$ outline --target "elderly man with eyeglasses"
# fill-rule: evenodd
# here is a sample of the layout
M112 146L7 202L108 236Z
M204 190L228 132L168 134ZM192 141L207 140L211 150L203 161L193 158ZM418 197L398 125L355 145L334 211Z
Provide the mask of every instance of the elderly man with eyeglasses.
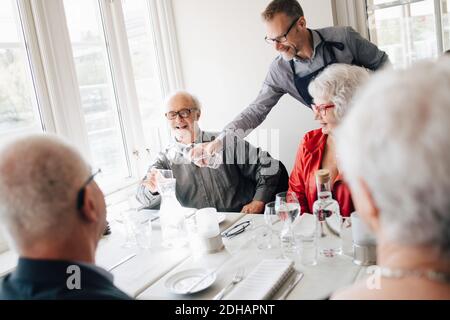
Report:
M198 123L202 112L200 103L196 97L186 92L178 92L168 97L166 104L166 116L172 135L172 142L160 153L152 164L137 193L137 199L145 206L151 208L157 207L160 203L160 197L157 186L157 179L158 169L172 170L176 183L176 195L180 203L186 207L197 208L214 207L220 212L262 213L266 203L272 200L277 192L287 190L288 184L288 175L285 168L279 161L274 159L266 152L256 148L244 140L233 136L233 147L222 153L214 166L200 167L196 165L201 159L193 159L188 156L188 152L195 144L213 141L218 134L200 130Z
M4 147L0 152L0 222L5 228L15 250L19 255L18 267L10 274L0 280L0 300L83 299L131 299L127 295L116 287L113 282L113 276L105 270L95 265L95 258L97 246L106 226L106 206L103 194L93 178L97 172L92 173L88 165L74 148L57 138L46 135L34 135L20 138Z
M265 40L280 54L272 63L258 95L254 101L245 109L229 124L225 128L219 137L213 142L200 145L190 152L194 155L202 155L211 156L224 147L224 136L233 134L243 138L262 123L273 108L284 94L288 94L306 106L310 108L312 104L312 98L308 91L308 84L330 64L341 63L361 66L374 71L390 63L387 54L377 48L377 46L365 39L350 27L331 27L314 30L308 28L302 7L296 0L275 0L270 3L262 14L267 33Z

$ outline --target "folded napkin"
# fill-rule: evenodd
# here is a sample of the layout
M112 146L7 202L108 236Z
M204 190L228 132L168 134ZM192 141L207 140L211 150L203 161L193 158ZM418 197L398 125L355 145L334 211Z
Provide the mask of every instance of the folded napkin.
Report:
M237 285L233 291L224 298L224 300L266 300L271 298L283 284L295 269L294 268L294 263L292 260L270 259L266 259L259 263L245 279Z

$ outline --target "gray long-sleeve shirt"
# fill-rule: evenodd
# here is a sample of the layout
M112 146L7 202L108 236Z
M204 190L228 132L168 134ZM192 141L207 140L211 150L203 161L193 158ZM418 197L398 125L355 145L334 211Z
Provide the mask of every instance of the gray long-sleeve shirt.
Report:
M305 76L325 66L323 57L324 47L318 32L322 35L325 41L338 42L342 43L344 47L343 51L333 48L338 63L357 65L373 70L377 70L384 65L389 63L388 55L384 52L378 49L376 45L365 39L350 27L329 27L312 31L314 52L312 58L307 60L302 60L298 59L294 60L295 70L296 74L300 76ZM278 56L272 63L257 98L230 123L225 127L225 131L232 132L242 138L246 136L263 122L269 113L283 95L287 93L297 100L306 105L303 99L300 95L294 83L294 74L289 62ZM223 137L224 133L220 135Z
M223 162L218 169L200 168L182 156L188 146L173 141L165 150L159 154L149 170L153 168L172 170L176 181L176 195L179 202L186 207L197 208L214 207L221 212L240 212L242 207L254 200L266 202L272 201L276 193L287 190L288 176L278 160L273 159L268 153L256 148L247 142L237 137L232 137L235 143L227 145L235 147L226 148L222 154ZM148 188L141 184L138 189L137 200L147 207L153 208L159 206L161 198L159 194L152 194ZM218 133L200 132L198 142L208 142L214 140Z

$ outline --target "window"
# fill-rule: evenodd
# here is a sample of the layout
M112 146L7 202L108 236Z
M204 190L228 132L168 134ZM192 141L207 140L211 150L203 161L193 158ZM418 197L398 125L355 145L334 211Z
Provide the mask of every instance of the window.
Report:
M375 43L383 50L387 52L394 66L399 67L405 67L420 59L436 57L440 55L444 50L450 48L450 24L448 10L448 0L399 0L395 1L389 0L367 0L367 7L369 32L371 41Z
M125 145L124 135L122 131L122 124L119 115L119 108L111 72L112 68L108 55L99 4L97 0L64 0L64 6L72 47L82 104L88 136L89 145L94 166L102 168L103 175L107 180L101 184L116 182L131 176Z
M444 50L450 50L450 1L446 0L442 1L441 5L442 11L442 21L444 44Z
M43 124L41 120L38 102L33 82L31 68L29 61L17 4L14 0L0 1L0 143L4 142L6 138L19 134L41 132L43 129Z
M161 82L158 64L157 53L155 49L155 41L150 12L149 3L145 0L122 0L127 35L138 99L140 112L144 128L144 132L146 143L149 147L154 143L155 135L158 136L160 130L163 130L165 122L161 121L163 112L161 109L163 99Z
M105 174L98 183L111 201L120 201L126 191L134 189L148 167L149 158L144 156L147 149L157 153L161 145L160 127L166 127L161 108L163 93L181 87L179 62L174 47L172 12L170 1L142 0L55 0L49 1L15 0L0 0L0 144L14 134L45 131L57 134L72 142L89 161L93 167L100 167Z

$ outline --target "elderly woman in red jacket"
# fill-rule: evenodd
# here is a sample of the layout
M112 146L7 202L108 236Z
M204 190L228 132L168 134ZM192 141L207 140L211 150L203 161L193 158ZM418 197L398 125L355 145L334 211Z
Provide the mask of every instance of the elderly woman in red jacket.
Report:
M331 176L331 182L333 198L338 201L340 207L341 215L348 216L354 211L354 207L349 189L344 182L337 166L333 132L345 114L356 91L369 77L369 73L365 68L343 64L333 64L325 69L310 85L308 89L314 100L313 108L315 119L320 124L320 128L309 132L305 135L298 149L296 160L289 182L289 190L295 192L299 200L302 213L312 213L313 204L317 197L317 190L315 178L316 171L320 169L329 169Z

